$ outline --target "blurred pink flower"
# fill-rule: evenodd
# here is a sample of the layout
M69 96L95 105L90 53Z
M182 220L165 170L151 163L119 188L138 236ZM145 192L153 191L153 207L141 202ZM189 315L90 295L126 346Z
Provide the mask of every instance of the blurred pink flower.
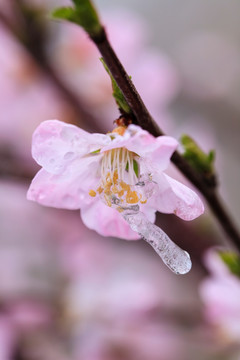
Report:
M52 321L52 309L48 306L39 300L34 299L34 301L28 300L19 301L19 300L12 304L10 303L9 310L8 308L9 313L9 317L10 317L15 329L20 329L21 331L26 330L30 330L34 328L40 328L49 325Z
M200 287L200 294L204 302L206 319L217 328L226 339L240 342L240 305L239 301L240 297L240 280L237 276L233 275L221 259L217 251L211 250L206 254L206 264L212 274L203 281Z
M14 328L9 320L8 316L1 314L0 317L0 359L3 360L12 360L13 356L14 344L15 346L16 333Z
M156 211L167 213L173 213L185 220L191 220L202 214L204 209L201 200L192 190L163 173L169 164L171 156L178 144L174 138L163 136L156 138L136 125L131 125L127 128L119 127L108 134L90 134L73 125L66 124L57 120L50 120L42 123L36 130L33 136L32 154L35 160L43 167L34 178L28 192L27 198L47 206L71 209L81 209L82 219L86 226L105 236L115 236L130 239L140 238L137 233L133 232L117 210L111 208L113 199L116 198L122 206L139 205L141 210L146 213L150 221L154 221ZM144 192L141 185L142 181L151 182L151 188Z
M152 253L146 253L145 248L137 247L133 244L127 251L124 243L111 242L106 238L102 239L101 246L98 240L93 238L90 242L91 248L88 252L88 266L91 270L81 267L78 274L74 273L72 278L66 289L64 300L65 311L71 324L71 334L74 358L83 360L94 359L102 360L137 359L144 359L158 360L160 352L163 359L172 360L177 358L186 360L183 354L184 345L181 336L181 330L177 328L176 323L170 324L168 320L164 321L164 315L170 305L169 301L177 289L177 283L172 284L175 280L168 271L165 272L157 258L151 257ZM72 255L82 252L83 247L89 247L89 239L84 236L80 241L76 240ZM78 263L86 262L86 258L81 258ZM95 257L99 252L103 253L97 259ZM169 284L173 285L171 290ZM164 285L164 292L161 290ZM179 307L179 297L177 304Z
M1 85L0 92L0 106L1 110L0 117L0 140L1 148L8 149L19 157L32 162L29 156L31 145L31 135L37 125L47 118L52 117L63 116L66 120L71 118L67 104L61 100L56 88L46 76L40 71L39 67L29 55L21 44L19 43L0 25L0 42L2 45L0 48L0 61L1 65L0 74L0 81Z
M13 304L9 303L5 304L6 306L1 310L0 317L0 360L11 360L14 358L13 354L15 354L16 350L21 342L23 335L27 337L31 336L31 331L36 333L36 331L46 328L51 325L52 318L48 308L37 301L35 300L31 302L28 301L22 302L17 301Z

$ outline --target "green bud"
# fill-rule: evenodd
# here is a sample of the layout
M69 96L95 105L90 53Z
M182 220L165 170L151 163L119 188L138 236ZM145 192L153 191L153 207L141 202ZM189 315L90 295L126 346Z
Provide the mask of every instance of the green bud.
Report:
M98 36L102 32L102 27L97 13L91 1L89 0L72 0L75 6L73 7L64 7L58 8L53 11L52 15L54 19L61 19L69 21L75 23L79 25L92 37Z
M190 164L194 168L204 176L210 178L208 177L214 176L215 171L214 166L215 156L215 152L216 151L212 150L208 153L205 153L199 146L191 137L187 135L183 135L181 138L181 142L183 146L185 151L183 155L185 159L187 159Z
M228 268L232 274L236 275L236 276L240 277L240 256L236 253L228 251L219 251L219 255L222 260Z

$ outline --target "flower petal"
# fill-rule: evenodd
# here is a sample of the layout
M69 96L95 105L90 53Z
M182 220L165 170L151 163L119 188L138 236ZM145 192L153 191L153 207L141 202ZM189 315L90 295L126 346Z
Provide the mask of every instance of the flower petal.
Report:
M96 231L100 234L104 236L112 236L125 239L131 240L135 240L140 238L139 234L133 231L128 224L123 218L121 214L115 209L107 206L100 200L97 199L89 205L84 207L81 211L81 215L83 223L89 228Z
M152 200L156 209L161 212L166 213L173 213L184 220L192 220L201 215L204 211L204 206L202 202L196 193L186 186L177 181L170 177L165 174L158 175L154 174L153 180L157 182L159 187L159 190L155 197Z
M150 206L146 204L142 205L140 205L140 211L142 211L146 216L151 223L155 223L156 217L156 209L151 206Z
M99 149L110 142L109 137L103 134L91 134L73 125L56 120L48 120L41 123L35 131L33 135L32 148L32 156L45 170L54 174L59 174L65 168L68 163L77 158Z
M33 180L28 191L27 196L28 200L32 200L46 206L69 209L78 209L87 204L92 202L93 200L88 193L90 189L95 189L99 181L97 174L100 155L74 160L67 168L67 169L60 174L52 174L43 169L39 171Z
M112 236L129 240L135 240L140 238L139 234L133 231L128 224L123 218L121 214L115 209L106 205L100 200L96 199L97 200L88 205L83 207L81 211L81 216L84 223L87 227L96 231L100 234L104 236ZM156 210L154 208L144 205L140 210L144 212L149 220L154 223Z
M135 125L130 125L125 132L123 136L116 136L109 145L102 148L102 152L115 148L124 147L140 156L142 159L157 171L161 171L165 170L168 166L170 161L171 156L178 146L178 142L174 138L167 136L160 136L156 138L146 131Z

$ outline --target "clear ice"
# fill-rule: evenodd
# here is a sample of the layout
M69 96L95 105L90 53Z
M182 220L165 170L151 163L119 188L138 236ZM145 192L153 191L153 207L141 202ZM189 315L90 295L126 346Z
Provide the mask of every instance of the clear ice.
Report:
M149 243L167 266L171 270L176 274L185 274L189 272L192 266L191 260L189 254L174 243L162 229L149 221L143 212L141 212L138 204L134 205L123 203L115 195L111 195L111 199L109 199L114 207L121 210L120 211L123 217L128 223L133 231L137 232L145 241ZM137 183L134 187L137 192L141 191L146 198L148 198L154 194L154 182L150 180L145 179Z
M176 245L168 236L164 231L149 221L143 212L139 211L139 206L135 205L130 208L124 209L122 213L123 216L133 230L139 233L140 237L141 235L145 241L149 243L161 258L166 265L176 274L185 274L189 272L192 266L191 260L189 254Z

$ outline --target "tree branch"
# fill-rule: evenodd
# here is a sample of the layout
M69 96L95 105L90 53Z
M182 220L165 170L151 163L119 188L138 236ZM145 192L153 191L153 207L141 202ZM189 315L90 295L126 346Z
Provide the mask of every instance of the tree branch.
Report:
M103 27L101 33L97 36L91 38L97 47L108 67L111 73L125 97L135 116L134 122L155 136L165 135L163 132L158 126L148 111L135 87L132 82L110 44L104 29ZM171 159L175 165L185 176L201 193L205 198L216 218L226 234L232 241L236 248L240 251L240 235L230 216L221 201L215 189L207 184L205 180L192 168L179 152L175 152Z

